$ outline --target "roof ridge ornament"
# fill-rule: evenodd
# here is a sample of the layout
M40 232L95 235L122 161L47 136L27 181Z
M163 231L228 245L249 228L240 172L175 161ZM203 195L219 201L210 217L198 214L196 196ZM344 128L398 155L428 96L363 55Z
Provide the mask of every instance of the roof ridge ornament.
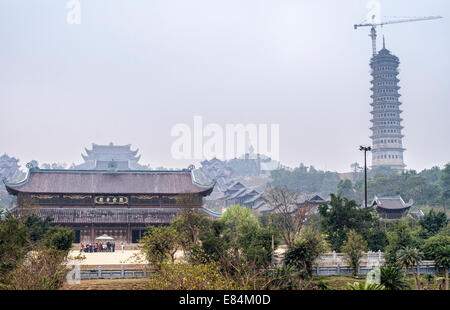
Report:
M33 170L38 170L39 168L39 167L36 161L34 160L31 161L26 164L26 169L27 167L30 171Z

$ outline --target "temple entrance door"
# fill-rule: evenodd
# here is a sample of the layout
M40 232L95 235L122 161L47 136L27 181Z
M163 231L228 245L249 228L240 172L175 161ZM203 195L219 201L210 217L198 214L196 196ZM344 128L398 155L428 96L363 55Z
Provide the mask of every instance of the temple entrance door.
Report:
M80 230L75 230L75 238L74 243L80 243Z
M138 243L140 239L140 230L132 230L132 243Z

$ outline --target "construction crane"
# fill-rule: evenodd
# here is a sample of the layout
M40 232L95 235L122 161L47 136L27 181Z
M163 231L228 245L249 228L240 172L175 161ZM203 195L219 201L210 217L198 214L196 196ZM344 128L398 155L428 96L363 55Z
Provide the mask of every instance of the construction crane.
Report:
M376 42L377 35L376 28L379 26L390 24L404 23L411 22L430 20L440 19L444 17L440 16L436 16L420 17L411 17L404 19L393 20L382 22L376 23L375 20L376 15L372 15L372 22L370 23L368 22L360 24L356 24L354 25L354 29L358 29L360 27L371 27L371 32L369 36L370 36L372 40L372 44L373 56L377 55Z

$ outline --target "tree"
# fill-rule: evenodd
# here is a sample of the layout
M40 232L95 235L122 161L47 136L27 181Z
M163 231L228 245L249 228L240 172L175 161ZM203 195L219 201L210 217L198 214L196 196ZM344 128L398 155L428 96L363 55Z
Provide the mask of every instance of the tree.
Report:
M424 228L427 233L428 236L432 236L437 234L441 229L447 225L447 218L444 212L438 212L436 213L432 208L421 220L420 218L419 224Z
M416 248L408 247L407 247L400 249L397 253L397 258L400 264L406 267L406 269L411 268L413 276L414 277L416 290L420 289L419 288L418 279L415 270L415 266L419 264L423 258L423 253L421 252Z
M162 263L167 259L171 259L172 263L175 259L174 256L177 250L179 243L179 235L175 228L171 226L153 226L155 227L150 227L139 242L141 250L144 254L148 262L152 264L155 268L159 268Z
M444 269L445 281L445 287L447 291L449 287L449 281L448 270L450 267L450 245L448 244L445 246L440 247L435 250L435 259L434 259L436 266L440 266Z
M211 225L210 221L205 214L193 209L189 208L182 209L182 214L174 220L172 224L179 234L181 244L186 253L195 245L198 245L200 240L199 237L201 232L206 229Z
M444 207L445 206L450 197L450 163L448 163L442 171L441 177L440 182L441 180L442 195L442 199L444 203Z
M418 174L414 171L406 171L401 174L395 173L389 175L387 174L378 174L368 180L368 196L373 197L374 195L381 196L390 196L401 195L405 202L413 198L415 205L437 205L442 202L441 195L441 186L436 183L430 183L425 176ZM359 195L363 196L363 189L361 186Z
M359 164L359 163L356 162L351 164L351 168L353 172L353 180L354 182L362 179L362 177L361 173L363 169Z
M344 197L350 200L357 200L358 198L355 190L354 189L353 185L351 180L345 179L347 180L342 180L338 183L337 188L337 195L341 197Z
M321 234L309 228L305 227L302 231L299 238L294 245L289 248L288 249L285 255L285 264L293 266L303 274L303 277L307 278L312 276L314 262L318 257L325 252L328 247L325 240Z
M322 218L321 223L322 230L327 234L327 238L333 250L340 251L343 243L345 240L347 231L352 229L361 234L369 230L375 223L375 218L372 214L371 208L359 208L355 201L331 194L331 199L328 205L323 205L319 207L319 212Z
M266 191L265 198L268 204L272 206L274 210L271 216L273 222L280 227L280 230L285 243L289 248L294 243L304 224L308 215L312 208L312 206L307 206L297 207L297 202L299 195L297 192L285 188L277 187L273 187Z
M409 289L409 285L405 278L405 273L403 269L400 265L396 264L386 264L380 268L380 283L388 290L402 290Z
M394 224L391 230L387 233L388 239L388 245L385 250L385 259L387 263L392 264L397 262L397 253L400 249L408 247L412 247L414 244L412 236L412 232L408 224L404 221L399 221Z
M272 237L276 233L269 228L262 227L256 217L252 215L249 209L236 205L228 208L221 218L212 224L209 229L200 234L201 246L193 249L193 261L203 263L218 262L222 270L227 278L235 280L241 286L246 287L252 284L253 288L256 288L260 277L264 274L271 263L272 252ZM276 248L277 242L275 237L274 245Z
M47 248L62 251L69 251L75 239L75 233L72 229L55 226L48 229L44 235L42 241L43 246Z
M279 169L271 171L271 179L273 180L268 186L285 188L303 193L318 193L324 196L336 192L336 187L340 180L340 175L336 172L324 171L318 170L311 166L310 167L300 164L300 166L291 170L283 169Z
M384 251L388 243L388 241L386 233L380 229L379 224L377 224L367 230L363 231L362 235L367 242L369 250L374 251Z
M27 232L25 227L21 223L19 219L7 215L5 218L0 217L0 283L4 283L8 282L7 275L19 265L20 265L29 249L30 249L30 244L27 239Z
M423 248L426 258L434 260L436 266L444 268L445 282L446 290L448 290L448 285L449 281L448 276L448 270L450 267L450 236L441 235L437 235L428 239L425 244Z
M24 218L23 223L27 231L28 237L32 242L36 242L42 239L47 231L50 227L50 222L51 224L52 219L48 217L45 219L43 219L34 214L33 214L26 216L25 219Z
M347 234L347 239L342 246L342 250L346 257L353 271L353 275L356 276L360 265L360 261L363 256L365 250L367 252L367 243L360 234L359 234L354 230L349 230Z

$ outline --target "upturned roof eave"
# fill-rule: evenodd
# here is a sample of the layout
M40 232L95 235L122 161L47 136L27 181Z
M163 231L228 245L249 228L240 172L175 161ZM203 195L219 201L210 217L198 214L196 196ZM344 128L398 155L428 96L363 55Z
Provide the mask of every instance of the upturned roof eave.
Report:
M21 191L20 188L29 182L30 177L32 173L87 173L85 174L94 173L94 174L101 173L119 174L126 173L138 173L149 174L168 173L170 174L175 173L190 173L192 183L198 191L193 192L189 192L189 194L201 194L202 196L206 196L210 195L216 185L216 181L214 181L209 184L203 184L195 180L193 172L188 169L176 170L119 170L115 171L105 170L86 170L52 169L47 169L31 168L28 173L25 179L17 183L9 183L6 179L2 179L9 194L16 195L20 192L29 193L40 193L42 192L28 191ZM159 192L153 194L183 194L183 192L177 193L173 193ZM75 192L78 194L93 194L93 192L86 192ZM149 194L148 192L144 193L133 192L132 194ZM95 192L101 194L107 194L110 192Z

